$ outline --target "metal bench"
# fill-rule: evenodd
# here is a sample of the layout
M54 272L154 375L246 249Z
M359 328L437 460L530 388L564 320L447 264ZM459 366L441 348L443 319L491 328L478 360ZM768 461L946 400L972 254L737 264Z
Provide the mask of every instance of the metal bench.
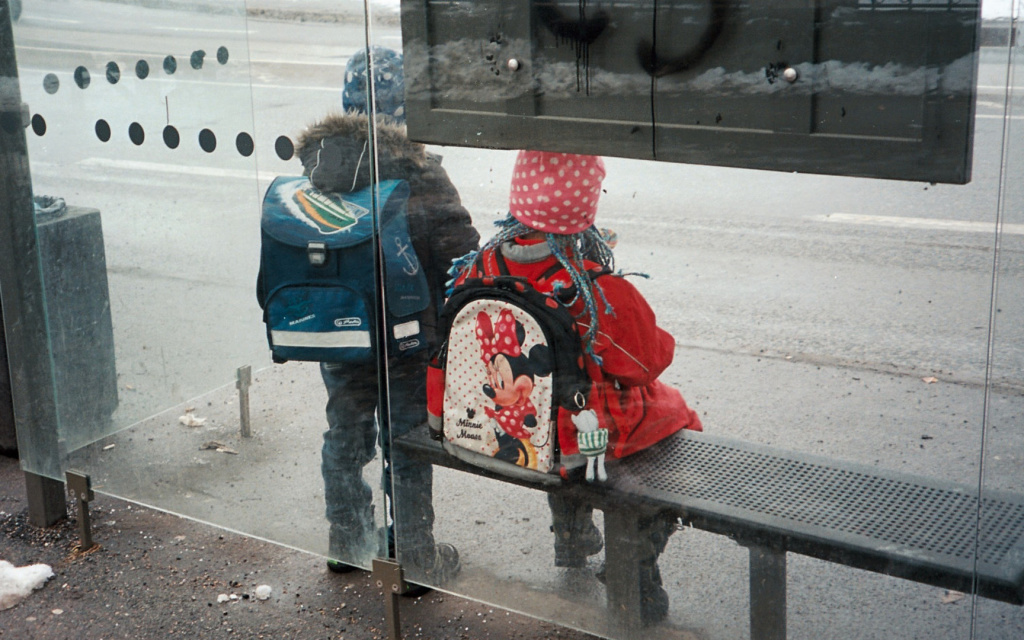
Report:
M678 514L685 524L730 537L750 549L750 623L752 640L780 640L786 638L786 553L792 552L840 564L1019 605L1024 604L1024 496L986 490L979 505L977 488L811 455L789 452L705 433L681 432L655 447L616 463L605 484L575 484L552 489L514 481L466 464L445 453L424 427L398 439L395 444L429 463L547 491L565 491L595 503L605 514L607 597L609 610L624 629L639 629L639 596L634 547L637 511L650 508L668 509Z

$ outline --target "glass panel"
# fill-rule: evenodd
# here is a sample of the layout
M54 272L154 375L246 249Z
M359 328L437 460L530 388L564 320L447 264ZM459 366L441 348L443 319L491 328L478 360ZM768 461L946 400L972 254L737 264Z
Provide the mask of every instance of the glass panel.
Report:
M1002 25L1005 31L1004 46L998 53L1009 60L1009 69L1003 82L1007 84L1005 118L1001 121L1005 134L1002 163L1002 174L996 279L998 292L991 310L991 365L989 376L986 421L984 436L982 488L987 504L1004 499L1006 492L1019 493L1021 486L1022 435L1024 403L1021 396L1021 329L1024 318L1020 261L1021 236L1024 231L1024 125L1024 89L1024 71L1019 31L1011 45L1010 34L1019 28L1021 6L1018 2L1005 6ZM976 602L975 637L987 639L1016 637L1024 633L1024 620L1019 607L979 597ZM979 562L983 563L1008 540L1007 534L1021 532L1020 521L996 519L983 509L979 541ZM1014 22L1008 19L1012 8Z
M257 301L257 277L261 264L261 209L312 230L338 207L316 202L316 194L273 181L277 177L303 177L316 153L302 146L305 128L339 108L347 57L366 42L362 2L348 2L327 20L303 21L311 9L248 19L245 2L184 8L83 2L29 2L14 29L22 95L30 110L29 145L34 194L47 198L36 217L53 356L61 466L90 474L94 489L298 548L326 554L330 533L338 540L334 555L367 568L376 551L382 516L381 467L372 430L377 375L372 357L360 369L368 400L357 408L326 403L335 383L320 374L321 353L305 347L340 338L325 331L305 331L325 301L317 294L280 289L271 274L261 280L263 298ZM328 247L324 266L316 266L317 252L303 241L297 249L281 249L264 261L285 279L321 278L339 268L336 246ZM369 538L353 544L348 531L329 531L324 506L337 524L339 504L349 504L357 491ZM296 349L280 354L288 363L272 364L261 304L278 319L276 343ZM352 446L342 441L354 432L344 427L354 418L369 425ZM325 445L325 406L332 429Z
M967 639L971 633L971 581L977 520L964 493L977 495L987 363L987 332L1003 135L1002 105L1006 46L986 46L961 62L977 68L972 179L964 186L753 171L606 157L596 227L613 230L615 269L651 276L626 278L656 312L657 324L675 338L672 362L657 379L679 391L703 424L704 432L666 440L620 462L605 454L612 489L610 503L584 490L597 504L592 529L584 510L553 504L530 480L489 478L465 452L460 461L431 442L422 426L391 444L434 460L432 534L401 527L405 518L422 520L422 505L397 496L398 551L410 579L606 637L750 637L751 604L761 608L752 622L769 633L780 600L788 637L930 636ZM432 145L486 244L507 214L517 152L464 147L478 131L513 147L522 132L516 117L475 129L454 124L462 115L522 114L531 107L517 96L494 93L497 38L459 37L456 24L519 24L508 14L479 12L464 3L429 3L452 31L450 42L436 46L406 38L405 69L424 73L438 93L428 98L410 88L410 123L426 108L449 128L416 133ZM495 363L495 356L531 358L536 332L502 330L498 307L483 307L491 322L476 323L477 309L467 314L462 341L447 343L446 367L458 343L466 374L453 383L451 368L429 413L441 417L446 441L481 442L473 452L511 449L527 461L539 445L502 427L534 429L524 418L547 401L541 375L533 375L530 404L498 401L498 386L513 387L522 376ZM432 575L413 554L430 541L454 545L461 561L459 574ZM573 12L563 40L540 45L512 42L524 56L572 57ZM929 574L912 558L887 555L890 549L920 549L954 566L959 573ZM553 148L571 151L580 140L556 118L537 117ZM644 496L660 505L681 485L675 513L686 517L672 528L645 511ZM546 86L576 87L576 66L564 63L539 80ZM601 96L602 55L589 50L590 94ZM511 356L486 346L487 337L501 334L521 344ZM866 56L862 70L880 72L874 51L861 50L852 39L846 56ZM397 47L399 31L377 28L371 37L375 44ZM646 599L639 612L614 608L638 589ZM618 109L639 120L651 119L647 110L623 102ZM629 405L616 411L656 414L665 405ZM391 411L413 404L408 395L391 390ZM645 327L640 347L654 351L659 334ZM597 298L629 318L635 305ZM930 506L935 496L955 501L957 510ZM789 547L784 564L772 552L772 543ZM578 545L561 545L554 532L565 530ZM599 136L593 128L578 149L586 150ZM631 547L649 562L622 560ZM828 533L823 545L804 527ZM680 427L687 414L673 403ZM922 13L938 7L910 2ZM631 494L638 514L624 509ZM508 254L529 262L527 250ZM595 529L606 537L600 552Z

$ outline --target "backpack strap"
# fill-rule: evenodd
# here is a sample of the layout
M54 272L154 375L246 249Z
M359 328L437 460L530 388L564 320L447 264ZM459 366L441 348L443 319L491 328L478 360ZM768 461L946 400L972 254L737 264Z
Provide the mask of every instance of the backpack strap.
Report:
M499 246L492 252L495 257L495 260L500 276L509 276L510 272L507 263Z
M543 272L537 279L538 282L544 282L551 278L558 273L563 270L563 266L557 260L553 265Z
M472 277L481 277L486 275L484 253L480 252L477 256L472 268L468 274Z

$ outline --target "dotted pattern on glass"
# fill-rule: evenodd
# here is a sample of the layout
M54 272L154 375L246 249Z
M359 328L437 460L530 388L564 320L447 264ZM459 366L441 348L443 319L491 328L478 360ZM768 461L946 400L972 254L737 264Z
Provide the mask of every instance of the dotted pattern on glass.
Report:
M217 133L207 127L195 132L196 144L207 153L215 153L217 146ZM169 122L162 130L159 139L171 150L179 148L183 132ZM239 132L235 137L235 149L242 157L249 157L255 152L256 146L252 136L246 132ZM283 160L290 160L294 155L294 143L289 137L282 135L274 139L274 153ZM121 66L117 61L111 60L104 65L103 74L110 86L124 85ZM80 65L72 71L71 76L76 86L83 91L92 85L90 72L86 66ZM138 122L131 122L127 124L128 138L134 146L142 146L147 139L143 126ZM41 81L45 92L51 96L60 92L61 84L59 74L51 71L44 74ZM113 139L111 125L107 120L99 119L92 124L97 140L104 143ZM150 62L144 59L138 59L133 62L134 74L139 81L145 81L151 74ZM202 72L207 52L196 48L189 57L189 66L197 72ZM166 75L173 75L179 70L177 59L172 55L167 55L158 62ZM38 113L33 115L29 123L37 136L45 135L48 128L43 115ZM220 46L216 51L216 61L221 65L227 65L230 59L228 47ZM19 126L12 121L3 123L13 129Z

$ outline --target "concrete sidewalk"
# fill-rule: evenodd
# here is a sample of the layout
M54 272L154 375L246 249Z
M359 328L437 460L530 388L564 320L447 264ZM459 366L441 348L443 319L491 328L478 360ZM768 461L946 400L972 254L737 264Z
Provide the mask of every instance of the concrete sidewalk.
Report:
M86 554L77 553L78 532L73 518L43 530L28 525L23 475L16 459L0 456L0 558L18 567L38 563L50 564L56 575L14 607L0 612L0 639L32 640L189 637L195 639L236 637L240 638L377 640L387 637L384 615L384 597L368 573L359 571L343 575L328 573L321 558L238 535L109 497L97 496L90 511L99 548ZM429 639L545 639L590 640L590 636L435 591L419 598L403 599L401 605L403 637ZM259 585L271 586L270 598L260 601L253 595Z

